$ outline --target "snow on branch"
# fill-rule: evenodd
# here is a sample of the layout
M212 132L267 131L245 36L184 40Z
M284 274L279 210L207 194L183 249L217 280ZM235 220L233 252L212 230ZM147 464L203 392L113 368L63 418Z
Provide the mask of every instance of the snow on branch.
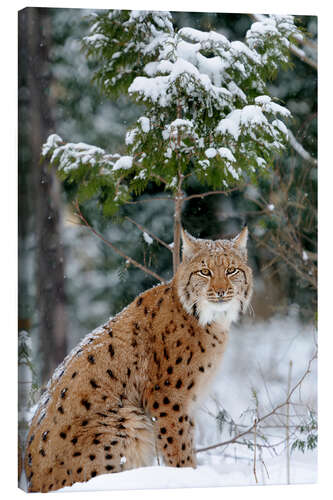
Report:
M77 143L64 143L60 136L53 134L48 137L46 142L42 147L42 156L48 158L51 164L57 165L59 170L61 170L66 174L83 166L98 167L99 174L103 175L110 174L114 168L116 170L123 166L128 169L128 162L127 157L121 158L119 154L109 155L101 148L81 142Z
M317 160L310 155L296 139L290 129L288 131L288 136L290 144L298 155L302 157L304 160L309 162L315 166L317 165Z
M296 42L305 46L309 46L312 50L317 51L317 45L310 40L307 39L302 33L293 31L292 33L295 43L290 42L289 48L292 53L302 61L310 66L316 70L319 68L316 61L310 57L307 56L304 50L303 50L296 45ZM268 25L269 27L269 18L265 15L251 14L250 17L255 20L258 27L264 27Z

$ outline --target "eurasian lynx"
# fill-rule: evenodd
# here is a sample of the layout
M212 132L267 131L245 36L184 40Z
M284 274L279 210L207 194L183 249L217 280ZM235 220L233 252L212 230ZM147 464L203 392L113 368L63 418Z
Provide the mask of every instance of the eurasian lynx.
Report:
M227 335L231 322L237 319L238 313L247 309L252 293L252 273L246 262L247 229L245 227L240 234L231 240L210 240L196 239L183 231L183 261L172 281L146 291L114 318L87 336L67 357L53 375L35 413L27 440L25 459L25 469L30 491L45 492L87 480L99 474L119 471L152 464L156 453L163 458L166 465L178 467L196 466L193 440L194 430L193 416L197 405L217 369L226 346Z

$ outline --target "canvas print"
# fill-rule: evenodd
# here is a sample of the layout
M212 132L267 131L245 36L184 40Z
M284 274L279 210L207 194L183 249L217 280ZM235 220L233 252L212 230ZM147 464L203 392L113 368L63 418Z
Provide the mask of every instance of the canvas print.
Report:
M287 15L48 8L26 8L19 12L19 181L18 486L28 492L51 492L314 483L317 479L317 100L317 17L291 13Z

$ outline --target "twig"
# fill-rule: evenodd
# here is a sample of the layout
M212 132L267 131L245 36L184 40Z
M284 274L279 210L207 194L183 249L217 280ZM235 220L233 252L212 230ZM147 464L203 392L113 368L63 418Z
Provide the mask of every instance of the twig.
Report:
M262 450L260 447L259 452L259 459L261 464L265 471L267 475L268 479L270 478L268 470L264 461L262 457ZM265 477L263 473L262 472L263 484L265 484Z
M257 417L255 417L254 422L254 450L253 467L253 471L256 483L258 483L258 480L256 472L256 459L257 441Z
M209 191L204 193L198 194L189 195L189 196L183 198L183 201L188 201L194 198L203 198L207 196L218 194L222 194L227 195L232 192L235 191L243 189L244 186L246 185L243 186L232 188L228 190L221 190Z
M114 252L121 256L128 262L137 267L147 274L152 276L160 282L163 283L166 281L156 273L125 254L124 252L113 245L110 241L106 239L97 231L92 227L84 217L80 209L77 200L74 204L76 210L76 214L83 223L87 226L89 230L93 233L107 245L114 250Z
M127 220L138 227L141 231L146 233L162 245L165 246L172 254L172 250L168 244L162 240L149 230L148 230L142 226L134 220L127 216L124 218Z
M147 203L155 201L174 201L174 198L170 196L166 197L155 197L133 201L125 201L125 204L133 204L131 205L142 203Z
M275 415L277 411L285 406L289 403L292 396L299 386L300 387L306 377L311 371L311 367L312 363L317 357L317 349L311 358L308 363L307 369L299 380L288 393L285 401L281 403L274 408L262 417L257 418L256 422L246 430L233 437L226 441L195 450L195 453L198 453L210 450L233 443L235 443L241 438L248 434L253 432L255 426L267 419L273 415Z
M280 247L280 251L266 243L264 240L259 240L255 235L254 238L255 239L259 242L259 245L261 245L268 249L268 250L276 256L277 256L283 259L289 266L295 270L296 274L297 274L305 280L309 282L315 290L317 287L317 282L316 278L306 273L303 273L301 269L284 254L281 250L282 250L281 245Z
M167 180L165 179L161 176L157 174L153 173L152 172L152 176L158 179L158 180L166 185L168 184Z
M316 70L318 70L318 67L317 63L305 55L305 53L297 48L295 45L291 44L290 47L290 51L295 55L302 61L310 66Z

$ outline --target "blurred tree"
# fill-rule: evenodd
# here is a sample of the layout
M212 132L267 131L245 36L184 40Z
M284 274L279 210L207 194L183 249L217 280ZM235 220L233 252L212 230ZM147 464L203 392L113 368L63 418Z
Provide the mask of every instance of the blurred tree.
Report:
M24 110L24 118L20 124L21 138L26 140L23 148L27 150L29 159L21 164L23 170L21 183L19 214L21 236L20 257L20 271L24 268L26 252L25 245L26 227L29 222L29 217L25 210L31 201L31 216L34 226L36 251L35 256L36 288L36 306L38 313L39 348L44 357L41 376L45 382L49 374L62 360L67 351L66 338L66 319L64 281L64 261L61 240L61 206L59 184L53 172L49 170L46 162L40 162L40 148L53 127L53 122L51 112L52 106L49 95L50 75L48 56L48 49L51 42L51 29L50 18L46 9L28 8L19 12L20 34L20 45L19 49L21 85L24 85L27 101ZM26 270L22 272L23 281L19 291L21 310L26 308L22 305L27 301L26 279L24 280Z

